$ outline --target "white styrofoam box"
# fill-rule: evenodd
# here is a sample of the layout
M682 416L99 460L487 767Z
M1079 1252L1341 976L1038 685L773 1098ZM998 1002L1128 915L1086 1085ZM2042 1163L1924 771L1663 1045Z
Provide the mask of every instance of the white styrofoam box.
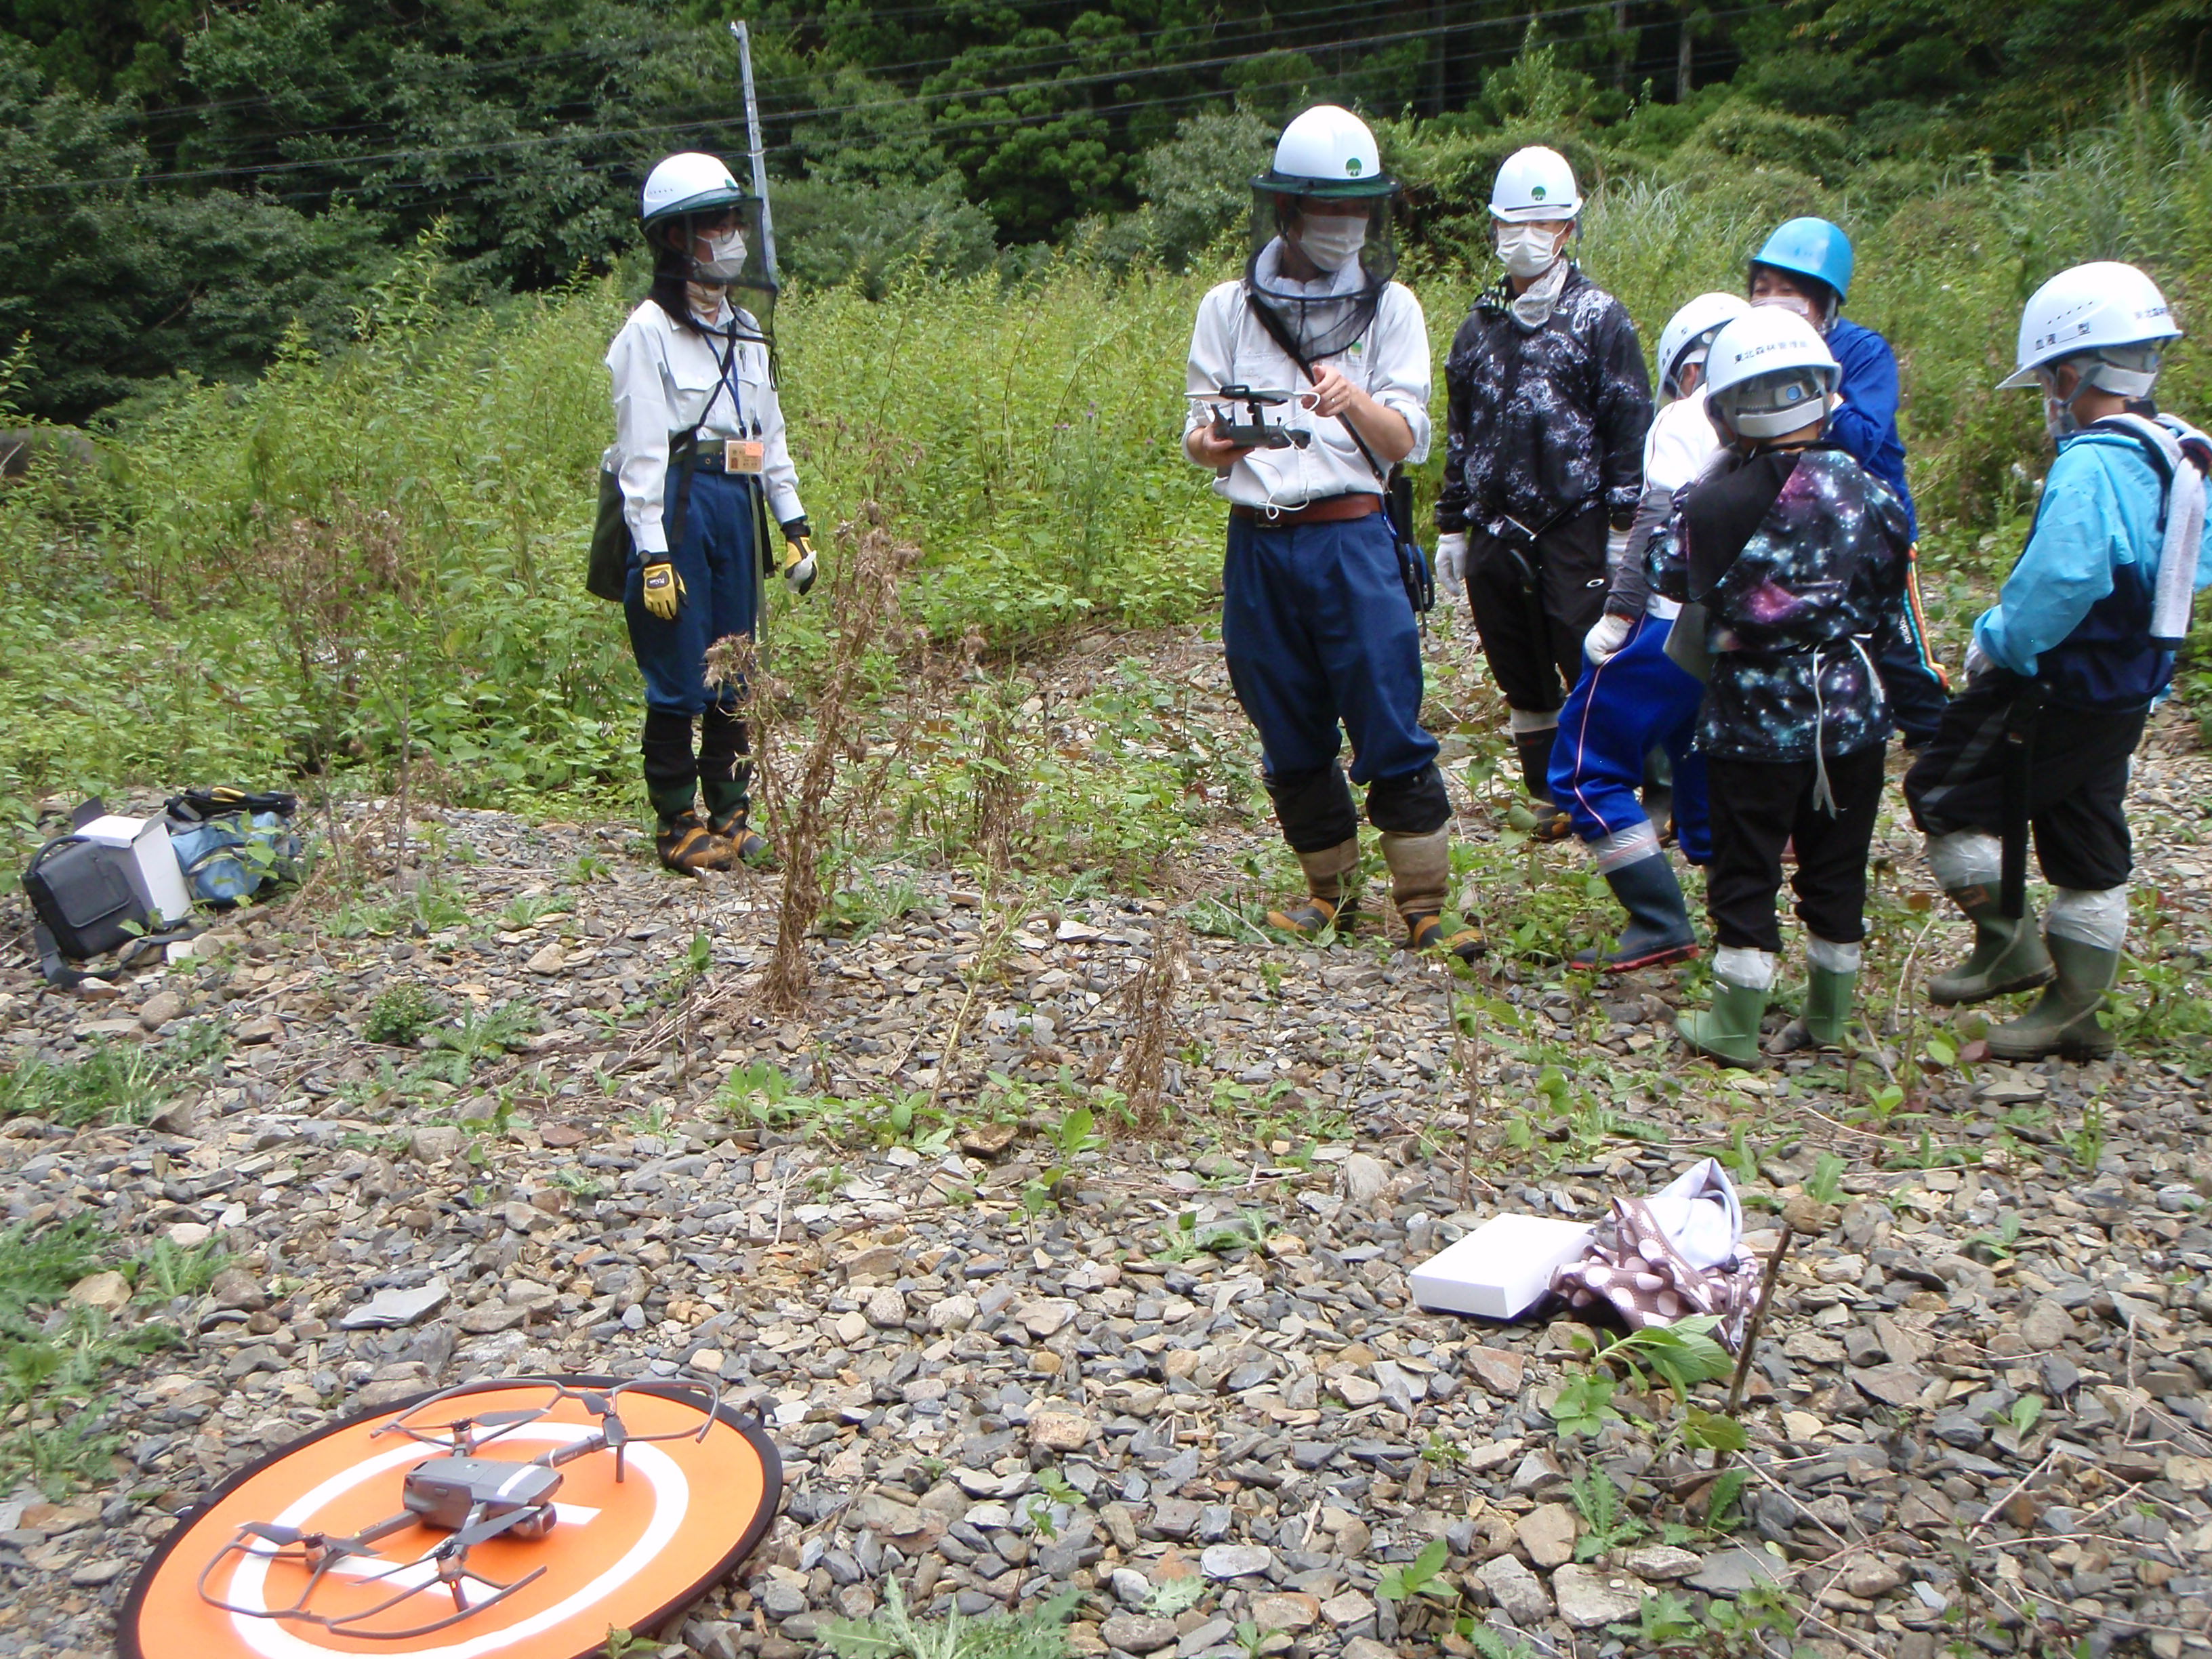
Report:
M130 850L134 854L135 884L146 908L165 924L180 921L191 914L191 902L163 818L141 818L110 814L89 821L74 833L101 844Z
M1570 1220L1518 1214L1498 1215L1414 1269L1410 1278L1415 1303L1428 1311L1468 1314L1498 1320L1516 1319L1545 1296L1557 1267L1581 1258L1594 1237L1594 1226Z

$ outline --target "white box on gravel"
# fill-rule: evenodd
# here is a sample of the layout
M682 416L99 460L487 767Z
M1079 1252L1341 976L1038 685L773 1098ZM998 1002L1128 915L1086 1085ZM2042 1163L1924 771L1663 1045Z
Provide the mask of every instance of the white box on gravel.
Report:
M1592 1225L1568 1220L1519 1214L1502 1214L1491 1219L1413 1270L1411 1279L1414 1300L1423 1310L1505 1320L1516 1319L1545 1296L1557 1267L1581 1258L1595 1236Z
M133 884L143 903L164 924L177 922L191 914L191 902L163 818L142 818L111 814L91 819L75 832L85 839L132 853L134 859Z

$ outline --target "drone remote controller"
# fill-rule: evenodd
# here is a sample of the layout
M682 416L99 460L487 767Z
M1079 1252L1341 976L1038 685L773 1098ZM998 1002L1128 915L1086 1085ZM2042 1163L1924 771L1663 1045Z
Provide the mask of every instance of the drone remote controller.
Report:
M1221 387L1216 396L1233 404L1243 403L1246 419L1237 422L1233 410L1218 403L1211 404L1212 431L1215 437L1240 447L1274 449L1286 447L1305 448L1311 441L1310 431L1267 422L1263 410L1291 402L1285 394L1259 392L1241 384Z

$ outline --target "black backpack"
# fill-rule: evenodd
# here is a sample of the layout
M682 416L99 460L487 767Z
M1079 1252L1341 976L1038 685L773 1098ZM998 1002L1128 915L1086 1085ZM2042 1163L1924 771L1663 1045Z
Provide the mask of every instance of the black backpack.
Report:
M71 815L72 832L49 842L37 852L20 882L38 920L41 957L55 952L79 962L118 948L147 932L151 918L132 878L133 854L129 849L102 845L74 832L106 812L104 805L95 799L81 805Z

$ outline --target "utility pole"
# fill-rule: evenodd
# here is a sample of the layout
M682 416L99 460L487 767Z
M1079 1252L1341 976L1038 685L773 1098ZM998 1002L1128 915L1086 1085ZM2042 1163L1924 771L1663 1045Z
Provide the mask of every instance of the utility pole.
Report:
M758 114L747 23L743 21L733 21L728 26L739 45L744 99L749 140L752 189L759 202L760 228L763 267L771 286L776 283L778 274L761 125Z

